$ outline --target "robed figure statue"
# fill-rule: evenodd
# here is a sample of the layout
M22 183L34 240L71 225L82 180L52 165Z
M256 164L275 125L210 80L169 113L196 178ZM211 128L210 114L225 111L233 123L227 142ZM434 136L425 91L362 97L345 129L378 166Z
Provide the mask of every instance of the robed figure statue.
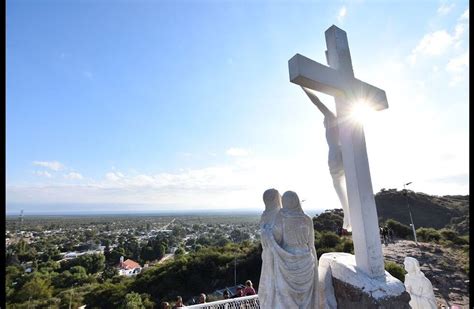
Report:
M287 191L282 198L282 208L276 215L271 228L261 230L261 237L263 250L262 257L271 261L262 261L262 276L265 282L272 281L271 286L264 282L264 297L260 299L259 291L260 306L264 309L285 309L289 308L302 309L312 309L318 307L318 294L317 290L318 278L318 264L314 240L314 231L312 219L303 212L299 198L295 192ZM267 280L269 275L272 280Z

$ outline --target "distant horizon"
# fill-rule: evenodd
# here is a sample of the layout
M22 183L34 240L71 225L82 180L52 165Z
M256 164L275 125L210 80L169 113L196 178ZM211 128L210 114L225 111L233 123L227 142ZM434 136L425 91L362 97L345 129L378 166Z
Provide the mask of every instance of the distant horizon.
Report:
M207 206L187 208L173 208L173 205L166 206L134 203L52 203L45 204L17 203L7 203L5 211L6 216L18 216L23 209L25 216L30 215L40 216L45 215L59 216L78 215L128 215L132 214L141 215L151 214L164 215L209 214L227 214L231 213L240 214L258 214L264 211L264 207L263 203L256 207L226 208L205 208ZM310 207L305 207L303 198L303 209L306 213L311 212L320 213L330 209L337 209L342 207L326 207L322 208ZM469 194L449 194L437 195L424 192L409 190L419 194L426 194L432 196L469 196ZM402 191L395 188L387 188L384 190L393 190ZM44 209L40 210L31 209L36 207ZM161 209L154 209L151 207L161 207ZM60 208L68 208L72 210L64 210ZM79 209L86 206L87 210ZM378 190L374 195L380 192ZM118 210L117 207L123 207Z
M82 211L24 211L23 215L24 217L31 216L107 216L134 215L138 216L153 215L179 216L196 215L200 215L204 216L209 215L226 215L230 214L241 215L260 215L264 210L244 209L246 210L238 209L195 209L193 210L158 210L154 211L146 210L134 210L126 211L122 210L114 211L89 211L91 210ZM18 218L20 211L10 211L5 213L8 220L10 218ZM320 209L304 209L305 213L314 213L318 214L325 211Z

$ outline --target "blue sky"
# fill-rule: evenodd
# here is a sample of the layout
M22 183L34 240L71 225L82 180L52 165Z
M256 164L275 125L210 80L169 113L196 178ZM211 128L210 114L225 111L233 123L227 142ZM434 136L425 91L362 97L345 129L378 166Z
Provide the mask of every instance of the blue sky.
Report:
M13 1L7 0L6 74L7 168L7 211L37 211L57 209L79 210L250 209L264 208L260 196L269 187L296 191L308 209L325 209L339 207L327 168L327 149L321 115L297 86L289 82L288 61L296 52L326 65L324 31L333 24L347 31L355 76L386 91L390 108L375 114L364 124L374 192L384 188L400 188L404 182L412 181L412 189L431 194L468 194L468 60L469 10L468 1L190 1ZM334 99L320 94L321 99L334 111Z

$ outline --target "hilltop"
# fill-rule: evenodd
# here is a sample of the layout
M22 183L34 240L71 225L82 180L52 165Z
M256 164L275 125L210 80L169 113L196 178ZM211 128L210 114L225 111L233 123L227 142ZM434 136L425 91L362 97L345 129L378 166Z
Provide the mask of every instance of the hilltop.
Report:
M393 219L403 224L407 225L411 224L407 203L409 203L414 223L416 228L422 227L439 229L444 228L450 228L462 235L467 235L469 231L469 195L462 196L458 195L434 196L419 192L407 191L406 197L403 192L395 189L382 190L375 195L376 206L379 219L382 223L388 219Z

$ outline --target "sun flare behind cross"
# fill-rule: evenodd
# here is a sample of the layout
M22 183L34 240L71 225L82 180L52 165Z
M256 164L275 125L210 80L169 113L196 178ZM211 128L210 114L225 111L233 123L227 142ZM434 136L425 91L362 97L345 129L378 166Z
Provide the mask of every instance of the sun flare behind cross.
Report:
M367 100L365 100L361 99L361 100L356 101L352 106L350 114L352 119L359 123L363 124L369 122L373 115L374 111L371 107Z

